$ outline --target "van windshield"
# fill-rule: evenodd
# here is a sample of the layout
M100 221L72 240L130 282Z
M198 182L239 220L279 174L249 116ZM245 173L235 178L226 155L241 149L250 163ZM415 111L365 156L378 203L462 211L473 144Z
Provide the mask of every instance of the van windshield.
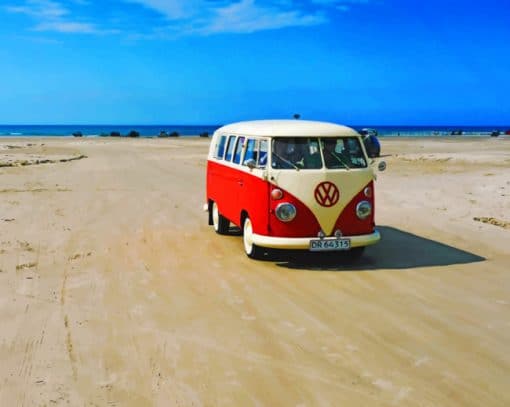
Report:
M367 163L361 145L357 137L334 137L326 138L284 137L273 139L272 146L271 163L271 167L275 169L319 169L325 167L329 169L336 169L367 168Z
M356 137L341 137L339 138L325 138L321 139L321 147L326 168L332 169L349 168L367 168L367 163L359 139Z

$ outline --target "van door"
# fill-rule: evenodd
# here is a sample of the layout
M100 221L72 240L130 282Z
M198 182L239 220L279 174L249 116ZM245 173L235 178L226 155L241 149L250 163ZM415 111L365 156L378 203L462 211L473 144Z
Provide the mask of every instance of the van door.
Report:
M268 140L266 139L250 138L245 141L246 146L244 155L242 161L242 169L243 185L239 199L240 207L247 212L252 223L254 233L267 235L269 224L269 196L270 190L267 178ZM254 168L248 168L248 160L252 160L256 163Z
M232 163L236 165L237 168L233 171L233 177L231 181L231 192L232 192L230 205L232 209L232 214L230 218L232 222L238 226L240 226L240 215L241 211L240 202L240 198L243 194L245 178L244 173L241 169L241 162L243 150L245 139L246 138L240 135L237 139L234 150L233 155Z

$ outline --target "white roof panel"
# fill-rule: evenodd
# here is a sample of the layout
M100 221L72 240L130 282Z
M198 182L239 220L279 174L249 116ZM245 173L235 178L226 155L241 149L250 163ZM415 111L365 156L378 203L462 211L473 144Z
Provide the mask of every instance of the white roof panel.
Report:
M218 129L217 132L225 134L232 134L250 136L290 137L322 137L345 136L360 136L355 130L349 127L326 122L298 120L259 120L255 121L246 121L226 125Z

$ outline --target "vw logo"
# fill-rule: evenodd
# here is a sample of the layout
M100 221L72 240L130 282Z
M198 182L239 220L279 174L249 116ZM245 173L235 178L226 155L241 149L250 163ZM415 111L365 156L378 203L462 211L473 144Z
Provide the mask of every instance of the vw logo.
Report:
M314 191L315 199L321 206L326 207L332 207L337 203L339 199L340 193L336 185L330 182L323 182L318 184Z

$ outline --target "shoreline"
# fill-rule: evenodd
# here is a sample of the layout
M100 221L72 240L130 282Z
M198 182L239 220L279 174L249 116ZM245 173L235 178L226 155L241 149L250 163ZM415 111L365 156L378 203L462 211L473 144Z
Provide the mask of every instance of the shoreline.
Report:
M141 135L137 137L121 136L111 136L89 135L85 135L77 137L72 135L0 135L0 140L7 139L33 139L37 138L54 139L168 139L191 138L197 138L212 139L212 133L207 136L207 137L196 134L162 137L156 135L154 136L147 136ZM450 140L495 139L510 139L510 135L502 134L498 136L492 136L489 134L469 134L464 135L379 135L377 136L379 140L390 139L400 139L404 140L408 139L413 140L419 139Z

